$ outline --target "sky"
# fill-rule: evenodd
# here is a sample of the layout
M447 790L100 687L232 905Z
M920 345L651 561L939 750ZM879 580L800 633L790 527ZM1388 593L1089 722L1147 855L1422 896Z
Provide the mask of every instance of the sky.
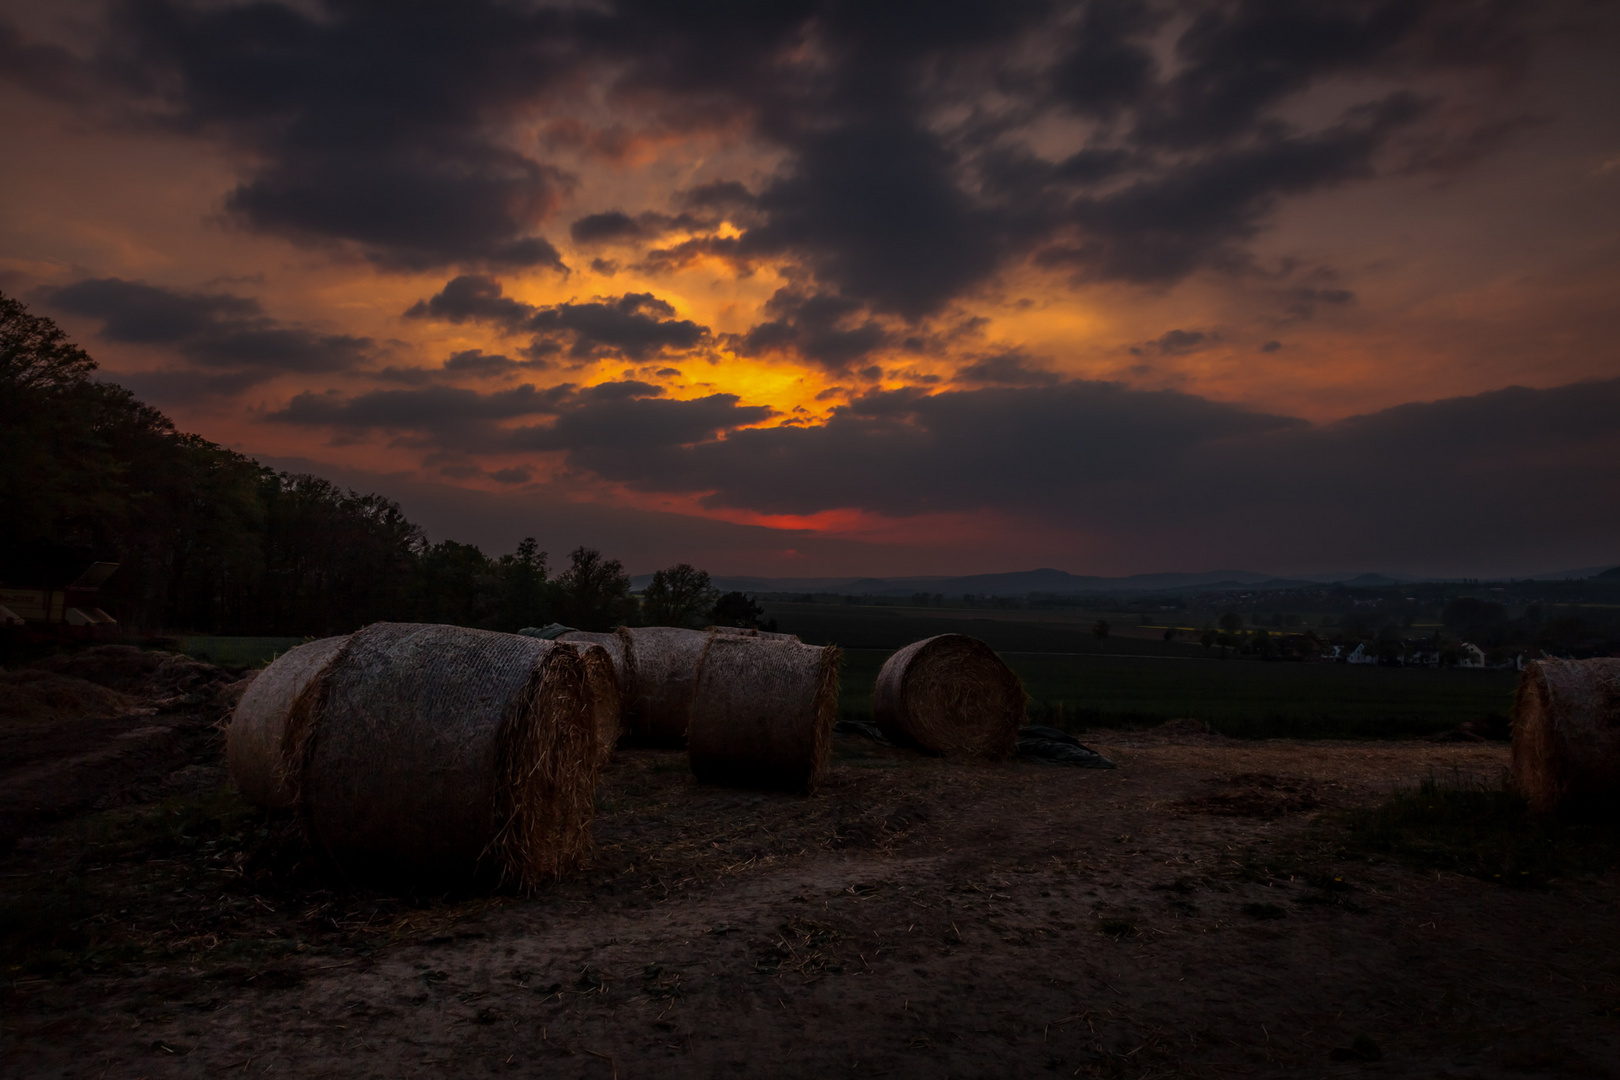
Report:
M656 2L0 1L0 289L56 320L118 381L192 431L267 463L395 497L431 534L505 553L530 534L556 554L587 543L643 572L685 560L717 573L792 576L985 573L1048 566L1090 575L1238 567L1281 574L1357 570L1450 576L1529 574L1620 562L1620 71L1620 14L1613 3L1479 0L849 4Z

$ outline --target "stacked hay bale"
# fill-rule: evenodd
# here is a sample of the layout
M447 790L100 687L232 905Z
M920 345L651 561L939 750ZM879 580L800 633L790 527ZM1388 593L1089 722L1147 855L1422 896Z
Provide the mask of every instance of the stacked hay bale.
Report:
M1024 722L1026 698L1019 679L986 644L963 634L945 634L914 643L894 654L881 669L874 692L874 719L885 736L897 744L911 745L942 756L996 760L1010 756L1016 745L1018 731Z
M629 737L641 745L676 748L684 746L692 715L699 671L713 635L707 632L671 627L621 628L630 692L623 697L625 722Z
M1564 807L1620 807L1620 657L1585 660L1544 660L1530 663L1520 676L1512 720L1511 782L1536 812L1551 812Z
M285 808L293 805L294 791L287 772L284 741L289 713L301 693L322 672L349 638L345 635L326 638L295 647L280 656L254 678L235 708L227 736L227 766L234 784L248 801L265 808Z
M795 640L715 633L708 645L697 678L688 739L689 760L694 773L703 782L788 791L809 791L818 784L825 770L837 708L839 650L804 645Z
M604 633L570 630L558 635L554 640L574 646L585 662L593 699L598 741L599 758L602 764L607 764L624 731L623 703L630 693L628 667L624 640L619 633Z
M575 647L524 637L449 626L381 623L359 631L300 693L287 721L288 772L305 829L313 844L345 872L424 884L454 883L476 878L534 888L578 865L587 851L598 757L595 707L585 660Z

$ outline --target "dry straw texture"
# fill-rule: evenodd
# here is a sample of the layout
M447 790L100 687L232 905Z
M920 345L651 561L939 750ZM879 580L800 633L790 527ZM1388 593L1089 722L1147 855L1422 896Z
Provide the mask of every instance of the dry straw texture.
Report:
M1513 714L1511 779L1536 812L1550 812L1567 805L1620 805L1620 658L1583 660L1546 660L1529 663L1520 677Z
M623 732L620 680L623 674L622 645L615 636L574 632L558 636L557 640L573 647L584 663L597 737L599 764L605 765L611 758ZM606 638L618 651L620 661L616 664L613 654L603 645L584 640L587 636L593 638Z
M293 806L294 790L287 773L284 740L289 715L296 700L332 659L348 639L347 635L325 638L296 647L283 654L255 677L235 707L227 735L227 766L233 782L248 801L262 807L281 808Z
M705 629L716 634L740 636L761 639L799 642L797 635L760 630L755 628L720 626L710 626Z
M1001 759L1012 753L1025 716L1026 698L1019 679L986 644L964 635L945 634L914 643L894 654L881 669L874 691L874 719L888 739L944 756Z
M0 671L0 719L16 734L15 725L26 724L42 725L42 729L58 722L117 716L136 707L137 701L118 692L85 680L36 669L22 669L11 671Z
M683 747L691 718L698 673L713 634L670 626L621 629L626 645L627 665L631 673L632 691L625 699L625 721L632 740L645 746Z
M299 810L310 840L343 871L428 885L491 878L530 890L579 865L587 852L598 759L594 708L586 664L575 648L526 637L446 626L383 623L360 630L300 696L289 720Z
M632 690L632 678L627 655L627 631L622 628L612 633L603 633L575 630L564 631L555 640L576 644L592 644L600 646L606 651L612 663L620 697L628 697Z
M701 782L788 791L808 791L816 786L825 771L838 699L839 651L834 647L820 648L789 641L733 635L716 635L710 644L699 675L688 743L691 768Z

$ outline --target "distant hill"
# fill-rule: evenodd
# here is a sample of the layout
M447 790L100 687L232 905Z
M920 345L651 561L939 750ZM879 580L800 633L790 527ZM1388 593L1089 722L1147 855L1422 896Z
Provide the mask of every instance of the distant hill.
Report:
M814 593L864 596L903 597L917 593L1017 597L1033 594L1058 595L1090 595L1112 593L1203 592L1239 589L1273 591L1325 584L1340 584L1357 588L1371 588L1422 582L1455 581L1459 578L1417 577L1368 572L1343 572L1282 577L1243 570L1218 570L1200 573L1172 572L1111 577L1078 575L1050 568L1005 573L958 576L781 578L717 575L712 581L718 589L751 593ZM1607 571L1600 567L1538 575L1532 581L1572 580L1598 576L1620 576L1620 566ZM632 578L633 589L644 589L652 575L644 574Z

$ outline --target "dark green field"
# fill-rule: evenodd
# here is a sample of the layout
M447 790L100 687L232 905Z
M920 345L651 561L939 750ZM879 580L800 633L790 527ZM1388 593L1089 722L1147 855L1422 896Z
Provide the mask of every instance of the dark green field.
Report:
M263 667L282 653L313 639L308 637L199 636L182 637L179 643L181 651L199 660L228 667Z
M1099 640L1082 620L998 618L971 611L931 613L854 605L767 604L768 612L782 628L816 644L838 643L845 648L840 711L847 718L869 718L872 685L883 662L895 649L920 638L947 632L967 633L991 644L1020 676L1030 697L1030 719L1080 732L1093 727L1144 727L1179 718L1197 719L1232 737L1379 738L1425 735L1451 729L1466 721L1508 712L1517 676L1514 672L1388 668L1212 657L1200 645L1111 637Z

